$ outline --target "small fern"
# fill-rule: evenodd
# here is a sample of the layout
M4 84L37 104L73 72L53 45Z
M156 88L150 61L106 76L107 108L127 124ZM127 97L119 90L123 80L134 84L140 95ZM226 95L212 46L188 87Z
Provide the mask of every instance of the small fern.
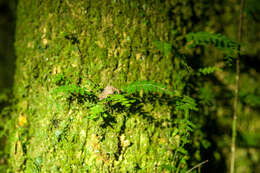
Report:
M111 111L111 108L122 107L127 112L133 104L137 101L137 100L129 95L135 93L142 91L145 93L156 93L166 94L172 96L176 96L176 92L172 92L166 88L163 84L150 81L138 81L126 86L122 87L122 89L118 89L112 86L108 86L100 93L96 93L84 87L81 87L77 85L73 84L68 80L66 80L64 76L60 74L54 81L57 85L61 85L54 89L54 94L62 93L73 98L81 99L82 102L85 102L85 106L89 109L89 119L96 120L103 117L104 118L110 115ZM60 95L56 98L59 98L64 95Z
M234 57L234 54L239 51L239 48L240 44L221 34L216 34L205 32L199 32L195 33L191 32L192 33L187 34L186 38L188 42L188 44L190 48L198 46L206 46L210 44L211 44L215 47L221 50L225 53L228 58L230 58Z
M192 32L188 34L187 35L186 37L188 42L194 41L189 45L192 47L194 47L200 45L208 45L209 43L213 45L217 48L226 48L236 50L238 50L239 44L235 42L229 38L221 34L215 34L207 32L200 32L194 33Z
M71 84L68 84L60 86L54 90L55 95L56 94L62 92L68 94L75 94L82 95L82 96L86 94L88 95L91 94L85 87L83 88L82 88L77 85Z
M172 92L166 88L167 87L160 83L156 83L151 81L138 81L124 87L123 86L122 91L129 93L128 94L138 93L137 92L143 91L144 93L155 92L163 93L169 95L173 95L173 92Z
M90 106L90 110L88 118L92 120L95 119L96 119L102 115L104 116L102 117L107 117L107 114L105 112L106 110L104 105L102 104L97 104L93 105L91 108Z
M130 98L126 98L124 95L118 94L113 94L115 95L111 95L104 100L107 101L111 102L111 105L120 104L123 106L128 107L129 107L133 104L132 103L136 102L136 100Z
M196 102L194 99L188 96L184 96L182 99L177 101L176 104L176 111L185 110L192 110L196 111L198 110Z
M200 74L206 75L214 73L216 71L221 71L222 69L218 67L213 66L211 67L200 68L198 71L200 76Z

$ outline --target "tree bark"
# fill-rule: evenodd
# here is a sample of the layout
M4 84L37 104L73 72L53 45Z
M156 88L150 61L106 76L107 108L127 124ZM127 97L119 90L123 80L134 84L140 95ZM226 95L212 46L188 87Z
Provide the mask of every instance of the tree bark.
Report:
M166 49L169 42L176 50L183 45L183 35L190 31L192 26L192 0L185 1L133 0L129 1L123 0L100 1L94 0L79 0L75 1L65 0L20 0L17 9L16 49L17 63L14 91L16 101L15 118L15 127L12 132L11 140L11 163L14 172L143 172L159 172L166 171L165 165L177 164L174 155L177 145L181 137L172 135L176 128L172 122L175 117L169 107L158 102L144 104L142 112L112 112L113 121L106 122L103 118L96 121L88 118L89 110L83 103L64 94L60 99L54 91L58 86L55 82L55 78L60 75L71 83L88 89L103 88L110 85L119 88L134 81L147 80L162 82L170 88L182 94L189 74L182 65L182 59L172 51L168 54ZM179 162L178 171L187 167L186 163ZM156 47L155 41L162 43L163 48Z

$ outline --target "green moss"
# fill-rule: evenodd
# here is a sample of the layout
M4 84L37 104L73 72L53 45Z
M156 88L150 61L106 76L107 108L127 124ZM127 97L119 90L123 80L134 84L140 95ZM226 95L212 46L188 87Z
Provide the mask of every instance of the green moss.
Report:
M102 89L109 84L119 88L135 81L146 80L158 81L166 84L168 88L173 89L178 93L184 93L185 81L189 79L190 74L180 66L181 57L175 56L173 50L181 48L183 44L182 39L191 28L190 23L184 24L191 19L190 1L179 2L170 0L162 3L156 0L152 1L119 1L61 1L19 0L16 39L17 67L14 92L18 103L16 112L17 126L14 130L12 141L11 163L14 171L29 172L159 172L168 169L186 170L188 155L183 148L188 141L188 133L171 135L179 126L173 123L177 116L170 107L156 103L152 104L144 102L143 111L120 113L116 111L111 114L112 121L101 118L95 121L88 118L90 110L85 104L73 99L64 93L58 96L54 92L57 87L57 76L62 76L70 80L70 86L76 86L75 91L85 88L90 91L99 85ZM174 37L169 36L173 29L180 35ZM178 147L183 149L182 153L178 151ZM184 145L179 145L181 140Z

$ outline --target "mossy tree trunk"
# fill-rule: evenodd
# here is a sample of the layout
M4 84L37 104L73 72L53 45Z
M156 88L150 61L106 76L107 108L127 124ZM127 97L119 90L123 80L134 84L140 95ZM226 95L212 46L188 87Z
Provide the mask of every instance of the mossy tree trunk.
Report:
M175 52L183 45L183 37L192 27L192 16L196 16L191 0L182 1L174 0L161 1L157 0L105 0L43 0L20 0L17 9L16 47L17 63L14 92L16 101L15 115L15 126L10 140L11 146L11 164L14 172L135 172L160 172L175 169L176 172L187 169L188 154L175 152L180 145L182 136L176 132L177 126L174 122L176 116L172 107L155 100L151 103L143 96L139 96L144 102L141 110L133 112L116 111L112 110L110 114L111 119L102 118L95 120L89 118L88 100L73 94L53 92L67 81L75 86L84 87L97 93L99 88L104 88L109 85L119 88L135 81L147 80L156 81L164 84L170 89L176 91L180 96L184 94L184 89L191 73L185 67L185 60ZM63 79L57 83L57 76Z

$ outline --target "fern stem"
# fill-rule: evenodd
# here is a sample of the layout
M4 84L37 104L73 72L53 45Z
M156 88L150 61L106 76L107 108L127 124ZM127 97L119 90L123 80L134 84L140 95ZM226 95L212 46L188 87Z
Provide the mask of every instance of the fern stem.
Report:
M238 58L237 56L236 63L236 79L235 90L234 107L233 117L232 128L232 136L231 153L230 171L230 173L234 173L235 167L235 159L236 141L236 125L237 121L238 103L239 86L240 72L240 50L241 48L239 44ZM243 14L244 0L240 0L240 18L239 22L238 39L239 43L241 42L242 32Z
M187 171L186 173L189 173L193 170L197 168L200 168L200 166L208 162L208 160L206 160L196 165L192 168Z

